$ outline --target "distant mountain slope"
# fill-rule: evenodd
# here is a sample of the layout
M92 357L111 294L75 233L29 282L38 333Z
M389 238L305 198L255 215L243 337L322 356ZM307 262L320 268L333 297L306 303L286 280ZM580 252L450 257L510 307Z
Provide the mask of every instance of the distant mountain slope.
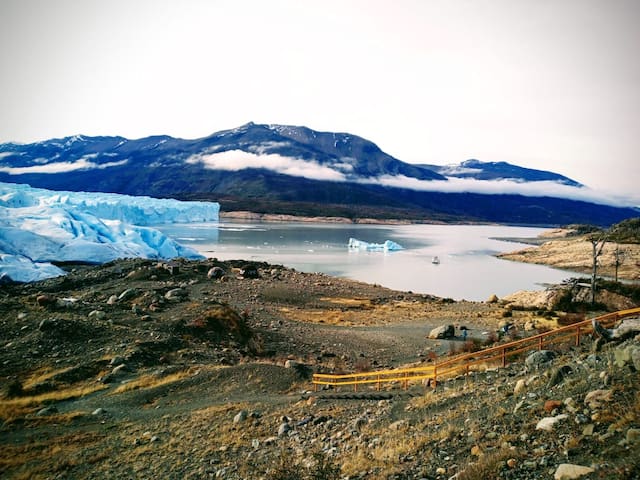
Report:
M443 166L433 165L420 165L447 177L464 178L472 178L478 180L511 180L523 182L551 181L570 186L579 187L583 185L565 176L552 172L545 171L521 167L504 162L482 162L473 158L456 165L447 165Z
M372 142L348 133L319 132L303 127L249 123L240 127L215 133L207 137L191 140L160 136L131 140L121 137L99 137L75 136L28 144L0 143L0 181L18 183L56 190L92 191L220 201L223 209L276 209L281 213L297 214L310 211L358 217L407 218L417 220L480 221L541 224L588 223L608 225L639 214L633 209L601 205L564 198L582 192L580 183L558 174L519 167L502 162L486 163L475 160L465 162L456 168L407 164L382 151ZM501 194L484 194L452 189L456 182L464 182L462 189L473 183L487 185ZM550 194L549 185L561 188L560 193ZM504 182L496 179L509 179L507 190ZM530 196L518 195L521 189Z

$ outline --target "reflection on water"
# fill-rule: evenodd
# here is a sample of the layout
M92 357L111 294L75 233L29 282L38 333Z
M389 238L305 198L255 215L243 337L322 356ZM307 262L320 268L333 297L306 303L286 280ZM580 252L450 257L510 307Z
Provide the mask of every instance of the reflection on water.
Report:
M524 264L498 259L492 255L527 247L523 244L498 240L495 238L534 238L545 229L526 227L460 225L365 225L308 223L270 223L226 222L218 224L176 224L157 227L172 238L199 251L204 255L222 260L239 259L255 260L284 265L306 272L319 272L382 285L393 289L430 294L457 299L485 300L492 294L503 296L518 290L541 290L545 284L558 283L573 275L568 272L537 265ZM403 246L404 250L391 252L350 250L346 247L350 237L372 243L382 243L386 240L392 240ZM433 257L439 257L439 264L432 263Z

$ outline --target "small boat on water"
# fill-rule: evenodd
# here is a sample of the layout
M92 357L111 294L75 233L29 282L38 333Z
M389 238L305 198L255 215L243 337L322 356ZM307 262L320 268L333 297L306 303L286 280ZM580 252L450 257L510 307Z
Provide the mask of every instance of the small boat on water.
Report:
M432 259L432 264L440 264L440 261L438 256L434 256Z

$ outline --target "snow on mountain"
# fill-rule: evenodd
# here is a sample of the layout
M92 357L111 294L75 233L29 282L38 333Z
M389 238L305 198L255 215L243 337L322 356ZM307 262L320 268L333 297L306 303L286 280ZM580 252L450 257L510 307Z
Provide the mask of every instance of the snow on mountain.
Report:
M27 185L0 183L0 279L28 282L65 274L50 262L76 262L102 263L123 257L136 257L166 259L175 257L202 258L200 254L188 247L184 247L148 225L164 223L218 221L219 204L210 202L182 202L170 199L159 199L112 194L77 192L60 192L32 188Z

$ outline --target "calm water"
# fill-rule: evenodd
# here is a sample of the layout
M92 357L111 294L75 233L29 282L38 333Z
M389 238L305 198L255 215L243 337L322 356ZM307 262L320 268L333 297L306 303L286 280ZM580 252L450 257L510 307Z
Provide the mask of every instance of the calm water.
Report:
M542 266L517 263L495 258L494 254L524 248L523 244L497 240L496 237L533 238L545 230L540 228L498 226L404 225L400 226L282 223L225 222L218 224L184 224L164 225L157 228L184 245L189 245L204 255L222 260L239 259L255 260L284 265L306 272L318 272L383 285L397 290L418 292L456 299L485 300L494 293L500 297L521 290L543 290L546 284L557 283L572 276L571 273ZM404 247L403 251L385 252L350 251L346 246L350 237L372 243L382 243L386 240L393 240ZM439 264L431 263L435 255L441 260Z

